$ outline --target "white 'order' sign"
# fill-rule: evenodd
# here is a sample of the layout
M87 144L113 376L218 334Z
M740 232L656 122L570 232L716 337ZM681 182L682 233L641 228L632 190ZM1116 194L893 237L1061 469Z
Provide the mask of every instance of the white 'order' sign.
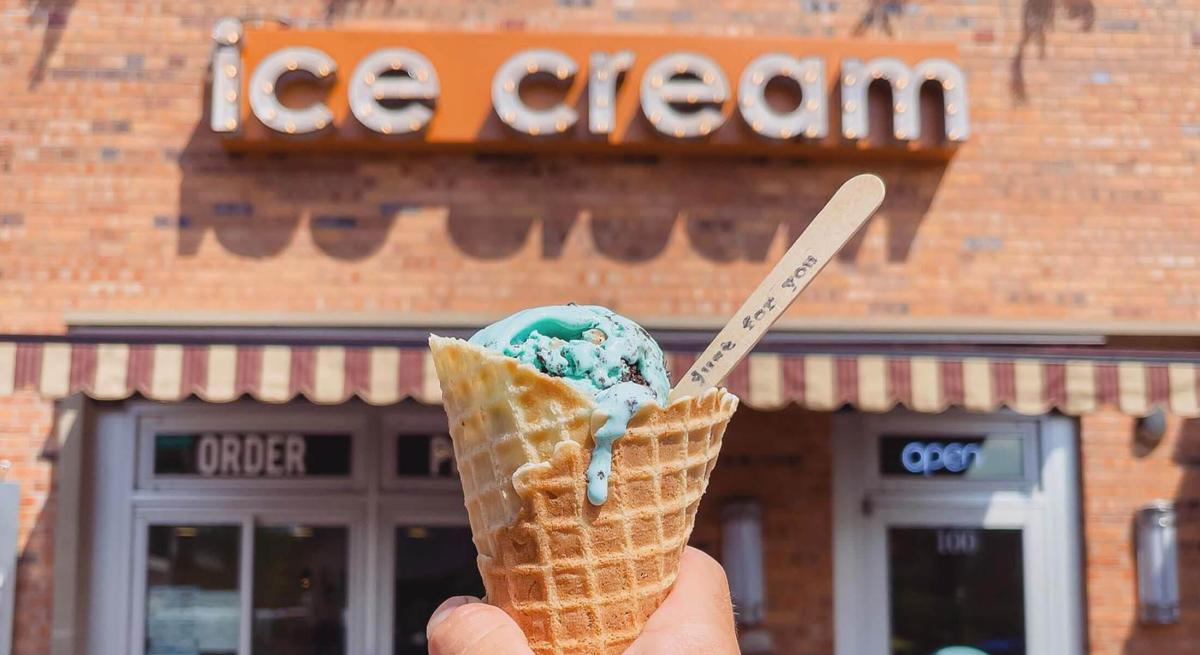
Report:
M197 470L203 477L301 477L306 475L306 440L301 434L266 433L226 434L207 433L200 436L196 446Z

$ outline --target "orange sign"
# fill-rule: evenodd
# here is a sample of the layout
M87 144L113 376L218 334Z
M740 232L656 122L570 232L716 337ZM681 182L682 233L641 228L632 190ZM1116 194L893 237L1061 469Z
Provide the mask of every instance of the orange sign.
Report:
M685 152L802 155L818 152L878 152L944 159L970 134L966 85L952 45L910 45L874 42L664 35L345 31L248 27L233 19L223 19L216 24L209 123L234 149L392 149L453 148L496 151Z

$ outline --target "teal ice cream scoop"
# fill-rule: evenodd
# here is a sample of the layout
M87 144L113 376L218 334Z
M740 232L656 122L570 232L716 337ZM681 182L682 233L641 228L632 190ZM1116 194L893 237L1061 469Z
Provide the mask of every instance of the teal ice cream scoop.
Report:
M604 307L571 304L533 308L518 312L481 330L470 339L470 343L490 349L523 362L549 375L558 377L595 399L598 408L607 418L594 435L595 444L588 470L588 498L593 505L601 505L607 500L613 442L625 433L629 420L643 407L650 404L666 406L670 383L663 353L651 336L638 324Z

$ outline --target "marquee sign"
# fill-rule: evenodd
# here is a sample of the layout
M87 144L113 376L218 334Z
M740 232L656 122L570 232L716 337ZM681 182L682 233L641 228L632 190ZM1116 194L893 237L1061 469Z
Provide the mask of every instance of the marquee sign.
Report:
M226 136L229 147L242 149L335 148L410 149L430 147L520 151L552 149L580 152L697 151L797 154L814 150L887 150L944 157L971 135L966 84L952 45L911 45L849 41L637 35L295 30L271 26L244 27L239 20L226 18L215 25L208 113L211 129ZM890 88L890 107L872 101L871 87L877 82Z

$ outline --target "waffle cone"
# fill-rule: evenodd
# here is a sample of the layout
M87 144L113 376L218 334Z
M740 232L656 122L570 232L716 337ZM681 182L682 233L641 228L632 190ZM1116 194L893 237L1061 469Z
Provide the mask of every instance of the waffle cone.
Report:
M681 553L691 533L699 503L715 464L725 428L739 401L723 389L711 389L697 398L682 398L665 408L649 406L634 416L625 435L615 441L608 502L596 508L586 500L586 472L591 455L593 429L604 421L591 398L568 384L513 359L459 340L431 337L430 344L439 379L488 602L503 609L518 622L537 655L594 655L624 652L675 583Z

